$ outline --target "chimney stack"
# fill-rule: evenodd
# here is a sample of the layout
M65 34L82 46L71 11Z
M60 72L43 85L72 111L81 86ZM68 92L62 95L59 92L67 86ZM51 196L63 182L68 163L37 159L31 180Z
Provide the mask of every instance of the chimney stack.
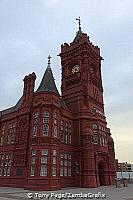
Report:
M35 73L33 72L32 74L26 75L24 79L23 78L24 83L23 98L23 105L27 107L32 101L33 99L34 90L36 77Z

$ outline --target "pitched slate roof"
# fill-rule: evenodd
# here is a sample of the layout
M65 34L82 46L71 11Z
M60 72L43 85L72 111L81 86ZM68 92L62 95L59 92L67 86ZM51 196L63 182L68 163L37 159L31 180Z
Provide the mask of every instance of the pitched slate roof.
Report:
M22 97L21 97L14 107L11 107L2 111L0 111L0 117L5 116L3 115L9 114L16 111L21 107L22 103Z
M53 92L59 95L58 89L57 89L53 75L52 70L49 64L45 72L41 82L36 92L43 92L41 91L49 92Z

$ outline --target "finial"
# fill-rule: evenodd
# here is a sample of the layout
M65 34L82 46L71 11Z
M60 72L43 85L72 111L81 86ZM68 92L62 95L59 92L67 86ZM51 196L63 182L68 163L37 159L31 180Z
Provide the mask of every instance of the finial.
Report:
M77 17L76 19L78 22L79 26L79 30L81 30L81 22L80 15L78 19Z
M46 67L50 68L50 67L51 61L50 63L51 59L51 56L49 54L48 59L48 66Z

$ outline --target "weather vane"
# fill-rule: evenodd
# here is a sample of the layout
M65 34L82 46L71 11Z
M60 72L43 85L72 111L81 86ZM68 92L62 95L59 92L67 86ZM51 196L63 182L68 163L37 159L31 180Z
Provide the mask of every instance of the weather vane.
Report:
M75 19L78 21L79 26L79 30L81 30L81 21L80 17Z
M48 59L48 67L50 67L51 61L51 56L49 54Z

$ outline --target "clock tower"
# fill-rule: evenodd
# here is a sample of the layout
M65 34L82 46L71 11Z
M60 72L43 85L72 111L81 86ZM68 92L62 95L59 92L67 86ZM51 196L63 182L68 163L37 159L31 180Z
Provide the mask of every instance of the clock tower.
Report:
M115 176L115 160L114 145L113 140L111 137L110 129L107 128L107 124L105 115L104 110L103 93L103 89L101 71L101 62L103 59L100 54L100 47L93 45L86 33L82 33L80 19L79 17L79 28L74 39L70 44L66 43L61 45L61 53L60 53L62 69L62 83L61 87L62 97L68 109L73 113L74 119L73 125L74 127L73 139L75 146L79 148L75 153L75 159L79 158L80 173L76 177L76 181L80 187L96 187L100 185L107 185L114 184Z
M62 95L69 109L76 113L85 109L86 109L92 112L98 112L104 115L103 98L103 91L101 73L101 62L102 58L100 55L100 50L98 46L95 46L90 42L89 37L87 34L83 33L81 29L81 26L79 24L79 29L72 43L69 44L65 43L61 46L61 52L60 57L61 55L62 75L62 85L61 87Z

